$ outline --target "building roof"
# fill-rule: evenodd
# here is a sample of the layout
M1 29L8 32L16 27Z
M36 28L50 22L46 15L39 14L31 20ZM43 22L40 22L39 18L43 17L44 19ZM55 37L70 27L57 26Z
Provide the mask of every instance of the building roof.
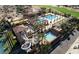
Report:
M13 29L15 33L18 33L25 30L25 29L24 25L20 25L13 28Z

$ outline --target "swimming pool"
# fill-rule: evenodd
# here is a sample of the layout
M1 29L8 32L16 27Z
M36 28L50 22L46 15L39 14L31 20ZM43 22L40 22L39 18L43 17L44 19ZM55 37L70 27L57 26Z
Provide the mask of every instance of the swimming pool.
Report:
M53 20L54 21L57 16L55 15L49 14L45 16L46 20L51 21Z
M45 34L46 40L49 42L51 42L57 38L52 32L49 32Z
M47 14L47 15L40 17L37 19L37 24L42 24L46 21L48 21L49 24L51 20L52 21L53 21L57 20L58 16L53 14Z
M3 45L2 41L0 44L0 54L4 53L4 49L2 45Z
M4 50L3 43L4 45L3 40L7 37L3 36L0 36L0 54L3 54L4 52Z

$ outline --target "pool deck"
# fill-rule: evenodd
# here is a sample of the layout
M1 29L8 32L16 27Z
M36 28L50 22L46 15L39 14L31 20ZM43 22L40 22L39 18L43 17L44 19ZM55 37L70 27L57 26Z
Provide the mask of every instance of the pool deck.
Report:
M75 31L74 34L75 35L70 35L69 38L70 36L70 40L67 40L66 38L66 40L62 42L63 43L59 45L49 54L65 54L75 41L78 37L79 35L79 31L75 30L73 31Z
M56 24L56 23L61 21L66 18L63 17L61 18L60 19L56 21L51 21L53 22L49 24L51 25L46 26L46 30L47 30L52 27L52 25Z

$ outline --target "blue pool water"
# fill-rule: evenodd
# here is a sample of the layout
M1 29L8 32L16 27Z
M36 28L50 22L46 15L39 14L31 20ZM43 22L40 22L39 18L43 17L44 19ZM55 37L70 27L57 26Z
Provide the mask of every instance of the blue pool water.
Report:
M48 14L50 15L46 15L45 18L48 18L46 19L50 21L53 20L58 16L54 15Z
M0 54L3 54L4 52L3 45L2 47L3 43L1 41L0 46Z
M56 39L57 38L53 33L49 32L45 34L46 39L49 43L50 42Z
M3 43L4 45L3 41L5 38L5 36L1 36L3 37L0 37L0 54L3 54L4 52Z
M37 23L39 24L43 24L45 20L50 21L52 21L53 19L53 21L58 19L54 19L57 17L58 17L58 16L50 14L46 15L44 17L38 18Z

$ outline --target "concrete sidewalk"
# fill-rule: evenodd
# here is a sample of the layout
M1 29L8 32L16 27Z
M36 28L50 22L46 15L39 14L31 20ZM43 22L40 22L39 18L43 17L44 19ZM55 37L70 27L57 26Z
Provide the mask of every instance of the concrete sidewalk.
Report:
M79 43L79 36L76 40L68 50L66 53L67 54L79 54L79 47L78 49L74 49L74 47L78 47Z

